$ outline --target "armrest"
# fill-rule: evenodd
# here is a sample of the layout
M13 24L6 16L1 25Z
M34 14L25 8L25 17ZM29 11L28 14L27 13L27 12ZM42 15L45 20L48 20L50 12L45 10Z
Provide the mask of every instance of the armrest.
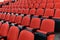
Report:
M19 29L24 30L22 29L26 29L26 27L24 26L18 25Z
M52 17L55 19L60 19L60 17Z
M35 28L23 27L26 29L34 33L38 30L39 30L39 28Z
M51 34L53 35L49 35L47 38L47 40L54 40L55 38L55 34Z
M54 35L54 32L44 32L44 31L37 30L37 32L35 32L35 35L40 38L38 38L39 40L41 39L41 40L47 40L47 38L49 39L51 37L50 35ZM49 38L48 38L49 37Z
M0 36L0 40L1 39L7 40L7 36Z
M47 32L42 31L38 30L36 31L44 34L47 34Z
M6 5L9 5L9 2L7 2Z
M52 32L48 32L46 35L48 36L56 33Z
M26 29L26 26L22 26L22 29Z
M47 40L47 36L43 33L39 32L35 32L35 39L38 40Z
M43 18L48 18L50 16L43 16Z
M52 34L56 34L53 32L46 32L38 30L36 31L39 32L40 32L47 35L47 36Z
M39 28L35 28L31 30L33 31L31 32L37 32L35 31L39 30Z
M52 19L52 16L49 16L48 19Z
M4 37L0 36L0 40L1 39Z
M43 34L46 34L48 36L52 34L56 34L53 32L46 32L38 30L36 31L39 32Z

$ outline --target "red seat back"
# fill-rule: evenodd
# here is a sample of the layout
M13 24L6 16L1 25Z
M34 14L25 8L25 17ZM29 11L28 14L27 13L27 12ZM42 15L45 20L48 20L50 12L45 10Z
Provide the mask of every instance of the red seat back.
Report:
M10 14L10 18L9 21L14 23L15 21L16 15L12 14L11 16Z
M1 25L0 34L2 36L7 36L9 28L9 24L7 23L5 23Z
M42 31L49 32L54 32L55 24L54 20L50 19L44 19L42 22L40 30Z
M5 20L8 21L9 21L10 17L10 16L9 12L8 14L6 14Z
M55 15L54 18L60 18L60 9L56 9Z
M44 15L44 17L54 16L54 9L46 9Z
M37 8L36 15L40 16L43 16L44 10L44 9L39 8L38 10Z
M40 28L40 24L41 22L40 18L32 18L30 26L32 28Z
M16 16L15 23L20 24L21 24L22 18L22 16Z
M34 40L34 34L28 31L24 30L20 33L20 35L18 39L19 40ZM29 36L28 37L28 35L29 35Z
M32 9L30 9L29 13L30 15L34 15L36 11L36 9L34 8Z
M17 40L19 32L19 31L18 27L14 26L10 26L12 27L10 28L8 33L7 40Z
M24 26L29 26L30 24L30 17L27 16L26 15L23 19L21 24Z

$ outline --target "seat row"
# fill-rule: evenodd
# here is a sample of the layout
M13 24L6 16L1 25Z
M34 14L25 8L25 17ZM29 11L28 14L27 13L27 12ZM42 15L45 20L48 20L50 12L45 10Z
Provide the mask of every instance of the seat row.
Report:
M45 1L45 3L50 1L51 2L53 3L53 0L49 1L51 0L18 0L18 2L23 3L30 3L28 4L33 3L34 4L35 3L39 3L39 5L42 1L44 3Z
M34 9L22 9L16 10L18 9L14 10L16 9L11 9L11 10L12 13L21 14L25 15L23 14L28 15L33 15L38 17L47 18L52 17L53 18L60 19L60 9L55 9L57 10L53 9L44 9L46 10L42 9L37 9L37 10L33 8ZM6 10L8 13L10 10ZM3 11L5 10L1 10L0 12Z
M13 14L9 15L11 14L0 14L0 20L3 21L1 20L6 21L13 23L18 24L20 25L29 27L30 26L32 28L40 28L41 19L39 18L32 18L29 16L28 15L23 17L20 15L17 16Z
M19 8L56 8L54 7L54 3L40 3L39 5L38 3L33 4L31 3L31 4L27 4L27 3L25 4L22 3L20 4L20 3L13 3L13 4L11 4L13 8L13 5L14 5L15 8L18 8L19 7ZM18 4L18 5L17 5ZM21 5L22 4L22 5Z
M36 13L36 9L33 8L32 9L28 9L26 10L26 9L23 9L22 10L19 8L18 12L16 12L17 11L17 8L16 8L16 11L15 8L10 8L10 9L9 8L6 9L6 7L4 11L4 7L2 11L0 11L1 13L0 13L0 34L1 36L0 36L0 40L54 40L54 37L55 37L55 21L51 19L43 19L42 21L40 18L32 17L31 19L30 15L35 15L36 16L37 13L39 13L39 15L38 16L41 16L40 14L40 11L39 11ZM54 13L54 9L48 9L49 11L48 12L50 14L49 12ZM42 9L43 11L41 11L41 13L43 14L42 16L44 16L45 13L45 9ZM30 1L33 1L33 4L35 2L34 0L30 0ZM5 13L9 11L10 13ZM25 16L24 14L29 14ZM15 13L19 13L15 15ZM21 1L21 0L18 0L18 1ZM23 1L25 2L24 0L22 0ZM52 12L50 11L53 10ZM7 9L9 9L8 11ZM12 11L11 10L12 9ZM49 28L47 29L47 28ZM48 29L50 29L48 30ZM38 1L38 0L37 0ZM44 0L45 1L45 0ZM38 9L37 9L38 10ZM39 10L40 10L40 9ZM28 36L29 35L29 36Z
M5 5L7 3L12 1L16 1L16 2L12 3L12 5L17 5L18 6L19 5L20 7L22 7L22 8L57 8L58 7L58 8L60 8L59 5L60 3L59 3L60 1L59 0L19 0L17 1L17 0L11 0L9 1L9 0L6 1L4 2ZM54 5L57 6L57 7L54 7ZM3 3L0 3L0 4L3 4ZM20 5L21 3L22 5ZM54 1L55 1L55 4ZM33 6L35 6L33 7ZM18 4L18 5L17 4ZM58 6L57 5L58 5ZM49 7L50 6L50 7Z
M30 3L30 5L28 1L28 3L20 3L19 1L17 2L12 3L8 4L12 7L10 8L45 8L43 9L47 8L56 9L60 9L59 3L60 5L59 1L58 3L49 3L41 2L40 4L36 3L34 4ZM5 4L4 6L6 7ZM24 2L25 2L25 1L24 0ZM13 7L13 5L14 5L14 6Z
M0 19L2 22L9 22L11 25L21 25L22 26L30 27L30 28L40 28L39 24L40 26L41 20L45 19L45 18L38 18L38 17L34 17L34 16L31 17L30 15L23 16L23 15L17 15L17 14L16 15L12 13L11 15L10 13L0 13ZM57 32L59 29L58 28L60 28L59 26L57 27L57 25L59 25L60 21L54 19L53 20L55 20L57 24L56 25L55 27L57 28L55 29L56 31L55 32ZM60 19L59 19L60 20ZM38 27L37 27L38 26ZM58 29L58 30L57 29Z
M50 3L55 3L60 2L60 0L18 0L18 2L23 3L42 3L40 2L47 3L45 2Z
M45 9L45 8L58 9L59 8L60 9L60 6L59 5L60 3L56 3L54 4L54 3L40 3L39 5L38 3L32 4L32 3L31 4L27 4L28 3L24 4L22 3L20 4L20 3L11 3L10 5L11 5L12 8L44 8ZM22 5L21 5L22 4ZM13 6L14 5L14 6Z
M24 1L24 0L21 1L21 0L12 4L12 5L18 6L19 5L20 6L20 8L55 8L56 9L57 7L60 8L60 7L58 7L60 3L59 3L60 1L58 0L58 2L57 3L54 3L54 1L52 0L50 1L49 0L32 0L32 3L31 0ZM49 1L48 3L46 1ZM37 3L36 1L38 1ZM20 3L20 2L22 2ZM17 4L19 4L17 5ZM22 5L21 4L22 4ZM58 5L58 6L57 6Z
M27 28L25 27L35 29L40 29L42 21L40 18L36 18L32 17L32 19L28 14L27 16L23 16L19 15L17 16L13 14L9 15L11 14L0 14L0 20L4 23L5 22L9 22L9 24L14 25L21 26L21 28ZM46 24L48 23L44 23ZM44 24L43 23L43 25L44 25ZM50 23L50 25L51 25L51 24ZM48 26L49 25L47 25L47 26Z
M10 14L0 14L0 19L2 21L3 20L3 21L7 21L15 24L19 24L20 25L29 27L30 26L31 28L40 28L40 23L41 23L41 21L40 18L32 18L31 17L27 15L27 16L24 16L24 17L20 15L17 16L13 14L11 16ZM31 20L32 19L32 20ZM31 21L31 22L30 21Z
M0 6L3 5L5 5L9 3L17 1L18 0L3 0L3 2L0 2Z
M42 21L41 28L37 30L37 29L31 30L31 28L28 28L27 29L25 28L25 29L22 29L22 31L20 29L21 26L14 26L14 25L11 26L7 21L6 23L3 23L0 21L0 34L1 36L0 36L0 39L5 39L5 40L51 40L51 39L54 40L55 34L54 34L54 26L55 26L55 21L51 19L45 19ZM36 25L33 25L33 23L36 23L34 21L31 26L36 26ZM19 38L18 38L18 35L19 35ZM49 28L49 30L47 28ZM21 31L19 32L19 30ZM37 21L35 20L35 21ZM38 23L40 23L38 22ZM38 27L38 26L37 26ZM20 34L20 35L19 34ZM29 35L29 36L28 36Z
M17 8L54 8L55 9L60 8L59 5L60 3L54 3L56 4L52 3L42 3L38 4L38 3L33 4L31 3L32 4L24 3L24 4L19 2L16 2L8 4L11 5L12 8L15 8L13 7ZM15 6L13 6L13 5L14 5Z

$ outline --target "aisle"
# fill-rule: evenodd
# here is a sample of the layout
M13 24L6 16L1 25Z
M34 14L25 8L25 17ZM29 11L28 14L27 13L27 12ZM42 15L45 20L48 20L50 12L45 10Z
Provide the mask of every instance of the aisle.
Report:
M55 37L55 40L60 40L60 33L57 33Z

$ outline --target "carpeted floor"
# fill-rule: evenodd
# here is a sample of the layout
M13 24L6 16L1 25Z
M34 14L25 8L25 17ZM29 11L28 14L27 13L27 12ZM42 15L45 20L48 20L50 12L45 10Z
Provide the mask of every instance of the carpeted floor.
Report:
M55 40L60 40L60 33L57 33L55 36Z

